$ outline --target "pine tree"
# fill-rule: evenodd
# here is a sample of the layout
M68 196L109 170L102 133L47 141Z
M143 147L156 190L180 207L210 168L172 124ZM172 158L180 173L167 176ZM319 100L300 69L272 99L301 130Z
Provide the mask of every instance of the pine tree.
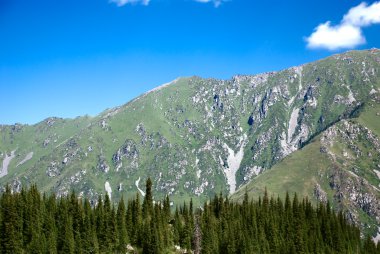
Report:
M96 227L97 238L99 243L99 251L102 252L106 252L108 249L107 235L106 220L106 213L104 208L105 206L101 197L99 195L97 204L95 209Z
M173 246L173 235L172 228L168 226L171 218L170 201L168 196L167 194L163 202L163 206L161 216L161 226L162 236L163 246L167 247L172 246Z
M84 236L82 246L84 254L85 253L99 253L99 245L96 232L96 228L95 215L88 200L86 199L85 198L84 205L84 222L83 231L82 229L83 234L82 235Z
M122 253L125 252L126 247L128 243L128 238L126 222L126 210L123 197L121 197L121 198L118 205L117 213L117 217L118 237L118 243L117 250Z
M75 247L75 253L77 254L81 254L83 253L82 248L83 250L82 244L84 237L84 235L82 240L81 230L84 226L83 215L84 217L83 212L82 202L78 200L78 198L74 191L73 191L70 196L69 203L69 213L72 217L73 222L73 228Z
M170 202L169 197L170 196L166 195L163 203L163 210L164 218L166 222L169 222L171 215L170 206Z
M56 210L56 198L54 194L47 198L44 195L45 213L45 219L43 227L44 235L45 233L46 244L45 253L57 254L57 244L58 230L56 224L55 216Z
M143 232L142 225L143 227L142 220L142 214L141 210L140 197L139 193L136 193L136 198L132 202L132 225L129 227L131 231L130 230L129 235L131 239L131 241L134 245L141 246L142 230Z
M127 203L126 214L126 224L127 234L130 241L130 243L135 244L135 238L134 234L135 230L134 231L133 217L134 201L130 199Z
M177 205L174 214L173 232L174 236L174 244L176 245L180 245L180 242L182 230L182 225L181 218L179 212L178 207Z
M153 215L153 203L152 186L152 182L150 178L148 178L146 182L146 189L145 198L144 196L142 211L143 215L143 219L147 219L149 217Z
M158 239L158 234L157 229L152 221L147 221L144 226L144 236L142 240L143 253L146 254L155 254L160 253L160 251Z
M1 247L2 253L22 253L22 240L21 223L20 218L17 213L16 206L16 199L14 195L12 195L11 190L7 185L5 193L3 193L0 204L2 217L1 230L0 235L1 233Z
M59 251L59 253L65 254L71 254L75 253L75 243L73 229L73 222L71 215L67 215L66 217L65 215L65 224L63 232L63 242L62 247Z
M117 241L117 234L118 236L116 225L116 219L115 210L113 206L111 208L111 202L109 197L107 193L105 196L103 210L102 227L104 231L101 235L102 236L101 243L101 249L104 251L113 251L118 244Z

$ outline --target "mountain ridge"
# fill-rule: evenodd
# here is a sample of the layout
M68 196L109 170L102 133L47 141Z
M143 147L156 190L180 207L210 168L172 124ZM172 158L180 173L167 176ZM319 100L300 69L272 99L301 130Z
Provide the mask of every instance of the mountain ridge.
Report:
M157 86L147 91L140 94L123 104L109 107L105 109L101 112L93 116L88 114L80 115L72 117L49 116L43 119L38 122L33 124L29 124L20 122L16 122L12 124L4 124L0 122L0 126L4 126L23 125L31 126L36 125L49 120L50 119L75 120L73 119L85 117L94 118L100 115L104 114L108 111L112 111L123 107L133 102L138 99L143 97L152 92L157 91L171 84L176 82L181 79L188 79L195 78L206 79L204 80L210 79L219 81L223 81L232 80L239 77L256 76L267 75L273 74L291 69L296 69L302 67L311 63L314 63L325 60L329 58L338 56L352 52L369 51L380 51L379 48L374 47L370 49L360 50L350 50L343 53L337 53L318 60L309 62L275 71L267 71L255 74L237 74L228 79L213 78L211 77L207 78L197 75L178 77L170 81Z
M181 78L147 92L121 106L108 109L94 117L84 116L72 119L48 118L34 125L0 125L0 162L15 150L15 156L9 163L8 174L0 178L0 184L11 183L14 191L36 182L43 191L54 192L59 196L67 194L72 189L96 202L98 196L112 191L112 198L130 197L139 190L138 179L144 180L150 175L155 181L155 190L158 198L168 194L176 205L192 197L197 206L217 193L230 194L302 147L308 147L307 142L356 110L361 104L369 101L372 95L380 91L380 50L373 50L351 51L314 62L276 72L270 72L254 75L236 75L228 80L194 77Z

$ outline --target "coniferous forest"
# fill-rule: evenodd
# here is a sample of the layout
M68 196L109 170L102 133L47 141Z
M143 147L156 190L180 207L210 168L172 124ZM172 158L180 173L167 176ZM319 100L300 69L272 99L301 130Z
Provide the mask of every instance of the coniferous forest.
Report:
M195 209L191 201L172 211L168 196L161 202L153 202L152 183L149 178L146 183L146 195L142 198L137 194L135 198L125 204L122 198L115 207L106 195L104 199L100 198L94 208L87 199L81 199L74 193L66 197L57 198L53 195L41 194L35 185L18 193L12 193L8 187L0 199L0 253L157 253L380 253L380 243L377 247L371 238L361 239L359 229L349 224L341 213L335 214L331 209L329 203L315 207L306 199L299 200L296 194L291 198L287 193L285 200L270 197L266 194L257 201L249 200L247 195L242 203L235 203L220 195L213 198L202 207Z

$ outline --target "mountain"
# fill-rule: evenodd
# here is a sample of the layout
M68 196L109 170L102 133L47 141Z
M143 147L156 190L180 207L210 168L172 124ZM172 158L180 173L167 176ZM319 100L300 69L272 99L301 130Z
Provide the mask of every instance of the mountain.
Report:
M312 198L316 196L321 200L324 191L337 207L371 207L351 211L353 217L357 211L357 220L365 223L364 218L369 218L371 225L380 225L379 208L379 175L377 150L378 126L377 116L366 116L364 112L376 110L376 96L380 91L380 51L376 49L361 51L353 51L337 55L315 62L277 72L272 72L256 75L238 75L229 80L205 79L199 77L181 78L152 90L122 106L107 110L95 117L84 116L73 119L49 118L35 125L1 125L0 130L1 185L9 183L15 191L26 185L36 183L43 191L54 192L59 196L66 194L72 189L96 202L98 195L108 192L113 198L130 197L138 190L144 195L141 184L150 176L153 180L157 200L167 194L176 205L191 197L195 204L200 204L216 193L232 194L240 187L249 182L265 185L274 192L287 189L285 180L281 176L298 179L297 188ZM346 179L353 179L356 192L367 202L362 204L345 197L352 192ZM323 176L310 180L318 163ZM289 175L283 175L291 160L299 162L298 167L288 168ZM259 180L273 175L276 182ZM373 138L364 141L367 134ZM302 188L300 182L310 186ZM331 182L321 177L332 178ZM330 165L337 166L335 172ZM373 108L367 105L373 103Z
M314 203L320 202L325 203L329 200L336 210L342 211L349 220L362 228L366 232L374 236L378 231L380 212L380 186L379 182L380 172L380 165L379 161L380 155L380 98L379 94L373 94L370 99L355 111L349 119L343 119L332 125L309 141L307 145L283 159L270 169L264 172L245 185L232 195L232 200L242 201L246 192L255 199L264 194L266 189L270 195L285 197L286 192L299 194L310 197Z

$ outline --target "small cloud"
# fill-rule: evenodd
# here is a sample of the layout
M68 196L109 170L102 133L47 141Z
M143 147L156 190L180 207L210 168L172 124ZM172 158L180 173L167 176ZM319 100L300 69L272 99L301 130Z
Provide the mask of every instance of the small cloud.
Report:
M334 50L346 48L354 48L354 47L365 43L365 39L360 28L347 24L335 26L331 26L329 21L323 24L320 24L310 36L306 39L308 44L307 46L312 49L320 48L324 48L330 50Z
M220 6L223 2L226 2L226 0L195 0L196 2L205 3L213 3L216 8Z
M366 43L366 40L362 32L362 27L364 27L380 23L380 2L375 2L369 6L365 3L362 3L355 7L351 8L343 18L339 25L331 25L330 21L319 25L315 28L313 33L308 37L306 39L308 48L315 49L319 48L331 50L355 48L355 47Z
M141 4L147 6L149 4L150 0L110 0L111 3L114 3L119 7L123 6L127 4Z

